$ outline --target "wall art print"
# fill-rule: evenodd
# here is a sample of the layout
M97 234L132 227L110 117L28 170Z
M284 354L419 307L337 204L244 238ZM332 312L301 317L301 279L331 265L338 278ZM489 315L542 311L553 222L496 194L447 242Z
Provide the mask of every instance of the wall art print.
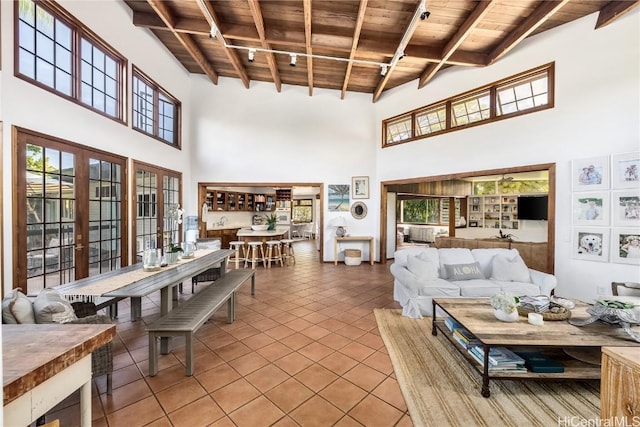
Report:
M573 258L587 260L605 262L609 262L609 246L610 230L607 228L599 228L577 227L573 229L573 234L571 250Z
M609 189L609 159L607 155L601 157L573 160L572 165L572 185L573 191L591 191Z
M640 189L635 190L612 191L613 223L614 226L640 226Z
M612 189L633 188L640 188L640 152L630 153L620 154L612 156Z
M640 265L640 228L614 228L612 239L612 261L618 263L633 264Z
M610 210L609 197L609 192L578 192L573 194L573 221L574 225L601 226L609 225L609 214Z
M350 209L350 185L328 185L328 210L331 212L348 212Z

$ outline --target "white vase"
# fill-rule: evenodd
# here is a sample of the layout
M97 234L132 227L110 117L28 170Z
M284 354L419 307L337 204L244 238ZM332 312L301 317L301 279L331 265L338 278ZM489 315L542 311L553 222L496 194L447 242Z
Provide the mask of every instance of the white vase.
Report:
M510 313L508 313L502 310L498 309L494 309L494 314L497 319L501 321L508 322L512 322L517 321L519 315L517 310L515 310Z

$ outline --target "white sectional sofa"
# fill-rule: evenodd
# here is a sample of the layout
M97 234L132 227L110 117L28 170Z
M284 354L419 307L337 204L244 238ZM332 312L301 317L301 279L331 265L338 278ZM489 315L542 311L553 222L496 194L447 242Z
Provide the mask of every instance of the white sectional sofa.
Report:
M403 316L419 318L425 315L432 316L432 298L437 297L489 297L502 290L508 291L514 295L549 295L557 284L556 276L527 268L516 249L491 248L487 249L445 248L440 249L420 246L396 250L394 263L390 267L390 271L394 277L394 299L403 306Z

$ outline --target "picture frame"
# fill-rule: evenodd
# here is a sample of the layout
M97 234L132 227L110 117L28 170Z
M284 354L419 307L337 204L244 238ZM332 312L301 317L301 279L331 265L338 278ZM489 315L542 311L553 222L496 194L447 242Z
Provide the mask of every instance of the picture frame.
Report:
M611 242L612 254L612 262L628 264L640 265L640 227L635 228L614 228L613 230Z
M572 235L571 254L572 258L586 260L604 262L609 262L610 228L586 227L574 227Z
M353 176L352 179L352 199L369 199L369 176Z
M601 192L585 192L573 193L573 225L600 226L608 226L610 223L610 196L608 191Z
M614 155L612 157L612 189L636 188L640 187L640 152L633 152Z
M634 190L612 191L612 205L613 225L619 227L636 226L636 227L640 226L640 190Z
M572 160L572 185L573 191L591 191L609 189L610 178L609 165L609 156Z
M344 185L328 184L328 210L331 212L348 212L350 209L350 187L348 184Z

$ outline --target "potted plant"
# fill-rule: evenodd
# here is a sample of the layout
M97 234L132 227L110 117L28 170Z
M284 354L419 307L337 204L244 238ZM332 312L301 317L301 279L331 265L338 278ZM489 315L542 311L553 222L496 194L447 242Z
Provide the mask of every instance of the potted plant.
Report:
M167 263L169 264L173 264L177 262L179 257L180 253L183 253L183 249L178 245L173 243L170 243L166 253L165 255Z
M275 213L271 213L271 214L265 216L266 223L268 224L268 230L274 230L277 220L277 216Z
M510 294L509 292L501 291L491 297L491 305L494 310L494 314L497 319L507 322L512 322L517 320L519 315L517 308L519 304L519 298Z

